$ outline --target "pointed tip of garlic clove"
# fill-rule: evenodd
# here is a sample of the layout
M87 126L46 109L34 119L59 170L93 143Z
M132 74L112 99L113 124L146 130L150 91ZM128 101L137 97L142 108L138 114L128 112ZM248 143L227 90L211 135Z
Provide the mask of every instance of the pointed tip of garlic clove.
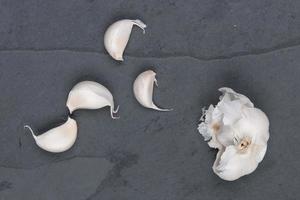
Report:
M124 19L122 20L117 21L109 26L105 33L104 38L104 44L105 48L111 57L118 61L124 61L123 56L123 54L129 40L133 25L135 25L142 29L144 34L145 32L146 24L145 24L140 20L137 19L135 20Z
M73 112L75 109L68 101L66 105L68 109L70 114L73 114Z
M151 107L153 109L158 111L165 112L173 111L173 108L160 108L153 103Z
M79 109L81 109L80 106L80 104L77 100L77 98L73 97L71 93L71 91L68 97L68 99L66 105L68 109L70 114L71 114L75 113L73 112Z
M124 61L123 55L123 51L121 52L116 52L111 54L111 55L115 60L120 61Z
M119 57L114 58L118 61L124 61L123 56Z

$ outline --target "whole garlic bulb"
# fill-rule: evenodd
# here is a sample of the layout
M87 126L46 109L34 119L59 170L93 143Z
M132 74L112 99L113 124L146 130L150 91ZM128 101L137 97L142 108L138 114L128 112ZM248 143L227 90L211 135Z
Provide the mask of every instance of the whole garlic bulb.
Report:
M237 179L254 171L262 160L267 150L267 142L269 138L269 121L265 113L259 109L254 107L253 103L245 96L236 92L229 88L223 88L219 89L223 94L220 98L219 102L216 106L210 105L201 118L201 122L198 127L198 129L211 148L215 148L219 150L213 166L213 171L221 178L225 180L232 181Z

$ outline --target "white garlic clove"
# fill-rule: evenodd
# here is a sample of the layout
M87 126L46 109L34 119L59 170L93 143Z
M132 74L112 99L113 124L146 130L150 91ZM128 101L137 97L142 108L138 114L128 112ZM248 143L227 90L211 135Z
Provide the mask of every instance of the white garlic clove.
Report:
M64 152L65 151L71 148L75 142L77 137L77 124L75 120L69 117L67 121L63 124L59 126L49 130L46 132L42 134L37 136L33 131L29 125L24 126L24 127L29 129L37 145L41 148L49 152L56 153Z
M269 121L265 113L259 109L254 107L253 103L245 96L236 92L229 88L221 88L220 90L223 94L220 98L219 102L215 107L212 105L206 110L204 112L200 120L201 122L198 127L199 132L202 134L205 140L211 148L216 148L219 150L213 166L213 171L222 179L230 181L235 180L254 171L262 160L266 152L267 146L267 142L269 138Z
M135 25L139 27L143 30L143 33L145 33L146 24L145 24L140 20L136 19L136 20L123 19L116 22L109 26L105 33L104 38L104 45L107 51L114 59L119 61L123 61L123 53L129 40L133 25Z
M114 110L114 106L113 97L111 93L107 88L100 84L96 82L90 81L82 81L74 86L70 92L68 96L67 102L66 104L69 109L70 113L78 109L99 109L106 106L109 106L110 108L111 117L114 119L119 117L117 117L113 116L113 114L118 112L119 105L116 110Z
M138 102L144 107L160 111L170 111L173 109L163 109L156 106L153 102L153 88L154 82L158 87L157 81L155 77L156 73L155 72L151 70L147 70L139 75L138 76L134 82L133 87L134 94Z
M221 157L216 159L216 163L213 167L215 173L223 179L229 181L238 179L242 176L252 173L256 169L258 165L262 160L266 152L267 147L267 143L269 136L269 123L268 119L264 113L260 109L254 108L250 108L246 107L241 110L241 119L229 127L231 128L226 131L222 132L216 136L218 140L226 147L224 153L220 150ZM230 137L232 142L225 143L224 140L230 141Z
M219 160L213 167L214 172L221 178L228 181L232 181L237 179L245 175L247 175L253 172L257 167L260 161L258 161L259 159L264 157L267 147L266 143L265 145L251 145L243 152L235 146L233 145L226 147L226 149L222 154L222 150L220 153L218 160Z
M254 137L256 140L261 141L266 143L268 141L269 137L269 122L268 118L264 112L257 108L244 108L241 113L242 117L239 121L234 124L233 127L236 131L235 135L240 138L245 137Z

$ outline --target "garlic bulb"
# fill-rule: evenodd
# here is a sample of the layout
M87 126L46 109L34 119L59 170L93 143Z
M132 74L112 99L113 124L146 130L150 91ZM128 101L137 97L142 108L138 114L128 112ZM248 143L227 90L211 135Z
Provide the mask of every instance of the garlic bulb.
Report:
M265 113L259 109L254 107L253 103L245 96L236 92L229 88L223 88L219 89L223 94L220 98L219 102L216 106L210 105L208 109L204 111L198 129L211 148L215 148L219 150L213 166L213 171L221 178L225 180L232 181L237 179L254 171L262 160L266 152L267 146L267 142L269 138L269 121Z
M27 125L25 126L24 127L29 129L37 145L41 148L47 151L55 153L63 152L71 148L75 142L77 137L77 124L75 120L69 117L68 120L64 124L49 130L46 132L40 135L36 136L31 127Z
M113 114L118 112L118 106L116 110L114 110L114 106L113 97L111 93L107 88L100 84L96 82L90 81L82 81L75 85L70 92L68 96L67 102L66 104L69 109L70 113L78 109L99 109L106 106L110 106L110 110L111 116L114 120L115 119L119 117L114 117Z
M154 82L158 87L157 81L155 77L156 73L155 72L151 70L147 70L139 75L138 76L134 82L133 87L134 94L138 102L145 107L160 111L169 111L173 109L163 109L159 108L154 104L152 99L153 93L153 88Z
M140 27L143 31L144 34L146 26L142 21L137 19L135 20L124 19L116 22L109 26L109 27L106 31L104 37L104 45L107 51L114 59L119 61L123 61L123 53L129 40L133 25L138 25L136 26Z

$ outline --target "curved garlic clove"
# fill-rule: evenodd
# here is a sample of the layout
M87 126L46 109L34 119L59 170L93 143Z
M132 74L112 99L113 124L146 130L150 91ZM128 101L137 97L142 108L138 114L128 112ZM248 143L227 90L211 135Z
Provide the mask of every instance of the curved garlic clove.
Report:
M58 153L63 152L71 148L75 142L77 137L77 124L75 120L69 117L67 121L63 124L59 126L49 130L46 132L42 134L37 136L33 131L30 126L27 125L23 128L28 128L30 131L37 145L41 148L47 151L54 153Z
M144 107L160 111L170 111L173 109L163 109L158 107L154 104L152 99L153 97L153 88L154 82L158 87L157 81L155 78L156 73L155 72L151 70L147 70L139 75L138 76L134 82L133 87L134 94L138 102Z
M116 22L109 26L105 33L104 38L104 45L107 51L114 59L119 61L123 61L123 53L129 40L133 25L135 25L139 27L143 30L143 33L145 33L146 24L145 24L140 20L136 19L136 20L123 19Z
M114 110L114 106L113 97L111 93L107 88L100 84L96 82L90 81L82 81L74 86L70 92L68 96L67 102L66 104L69 109L70 113L78 109L99 109L106 106L110 106L110 110L111 116L114 120L115 119L119 117L114 117L113 114L118 112L119 106L118 106L116 110Z

